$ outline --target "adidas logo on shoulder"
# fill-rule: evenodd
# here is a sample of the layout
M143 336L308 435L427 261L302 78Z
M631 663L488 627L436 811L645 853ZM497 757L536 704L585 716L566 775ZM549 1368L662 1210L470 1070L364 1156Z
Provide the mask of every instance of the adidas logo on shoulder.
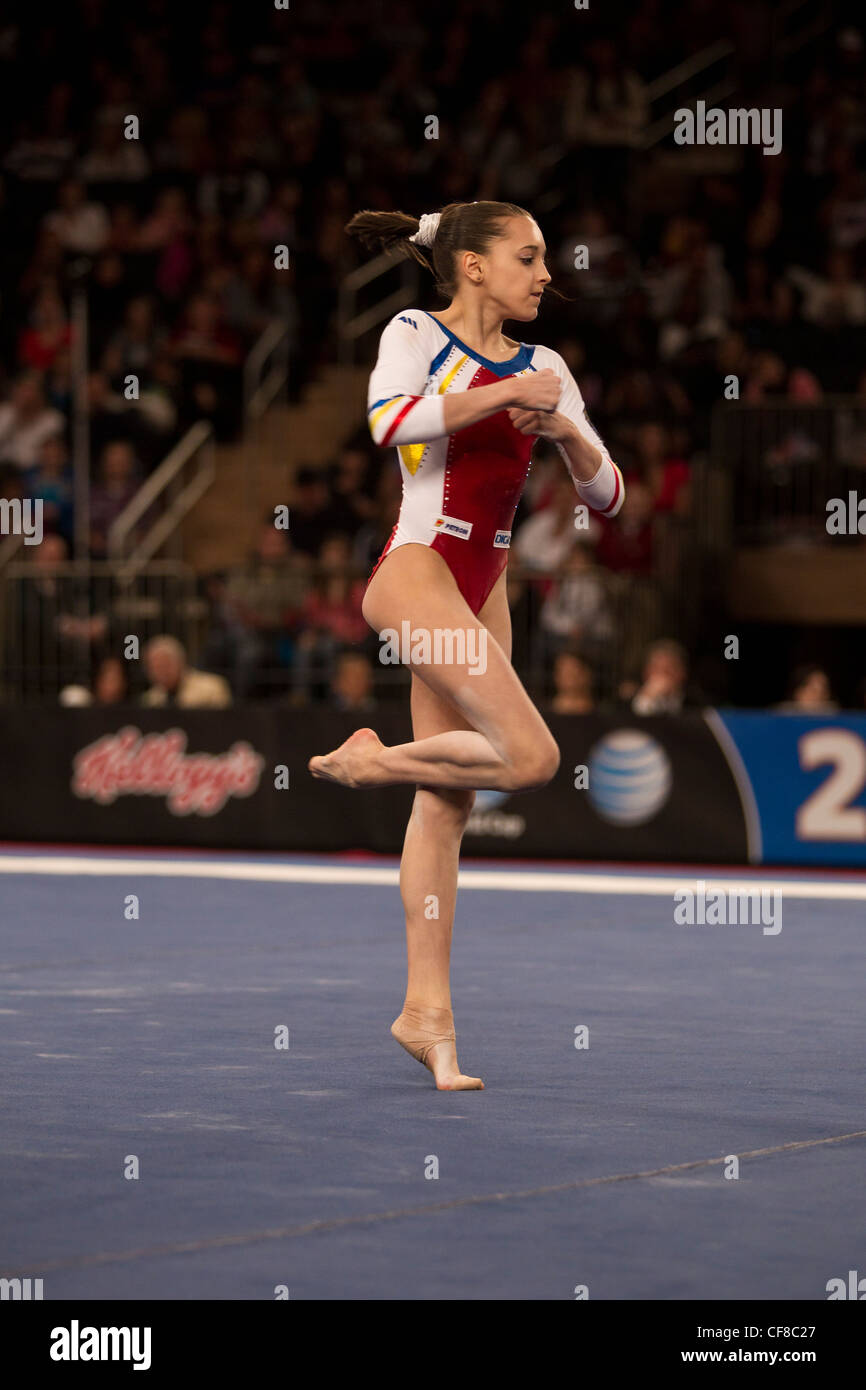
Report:
M418 326L416 320L404 315L399 316L397 321L404 322L408 324L417 330Z

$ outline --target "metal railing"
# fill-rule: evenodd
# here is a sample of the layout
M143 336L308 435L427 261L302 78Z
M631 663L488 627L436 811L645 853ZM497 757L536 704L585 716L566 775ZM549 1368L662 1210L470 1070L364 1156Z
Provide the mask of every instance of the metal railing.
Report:
M275 399L278 393L287 384L289 367L289 325L284 319L275 319L266 328L248 354L243 366L243 417L245 429L261 417Z
M682 105L686 91L694 91L694 100L704 99L709 105L730 95L736 90L736 80L724 70L710 88L695 91L692 85L696 79L704 79L716 66L725 64L735 52L734 44L727 40L719 40L674 67L646 85L646 96L652 107L667 97L672 98L669 109L652 121L636 138L636 146L642 150L651 149L672 132L674 112Z
M410 305L418 295L418 265L412 258L398 259L383 253L345 276L339 287L338 306L339 361L342 366L354 365L357 343L362 337L401 309ZM399 273L399 286L364 310L359 310L358 303L361 290L393 272Z
M816 40L823 33L836 22L836 7L833 0L785 0L773 10L772 21L773 35L771 45L774 67L780 73L788 59ZM796 20L802 20L802 27L796 28Z
M290 328L283 319L270 322L248 355L243 369L243 427L242 448L244 483L243 495L247 523L259 514L262 500L261 446L262 422L268 410L288 383L289 371Z
M179 558L181 522L211 485L215 475L215 459L213 429L209 422L200 421L193 425L146 481L111 526L108 533L108 552L111 559L133 573L149 562L161 548L171 543L175 551L175 558ZM192 465L191 476L184 483L184 473Z
M71 685L91 688L98 663L106 656L124 657L130 649L129 637L137 638L140 655L149 638L166 631L179 638L193 658L205 638L209 620L208 604L198 595L196 577L187 566L164 560L134 571L108 562L68 563L50 567L40 564L36 547L29 562L12 562L0 579L0 699L6 703L56 701L61 690ZM144 679L140 659L129 659L130 683L142 685Z
M657 115L639 136L636 143L640 149L647 150L657 145L672 133L674 111L687 102L705 101L708 108L737 92L739 81L734 63L735 47L728 39L720 39L672 68L647 85L646 94L651 105L656 106L666 97L672 98L665 111ZM834 23L834 4L829 0L786 0L774 8L772 16L771 71L767 76L776 81L782 80L788 62L808 44L812 43Z
M709 465L698 477L696 513L700 544L721 554L740 544L775 544L800 540L820 545L827 542L828 503L835 498L847 499L849 491L863 491L866 484L866 405L859 397L829 396L811 404L719 402L713 411Z
M15 558L23 547L24 539L23 535L12 532L0 544L0 576L4 570Z
M140 657L149 638L166 631L182 640L191 662L226 678L236 699L293 698L300 702L328 700L343 640L304 617L304 601L324 577L315 568L286 579L285 591L274 580L272 565L265 590L274 613L273 626L262 625L263 608L255 602L255 574L240 574L241 608L233 611L231 574L227 589L209 600L200 594L195 574L185 565L161 560L135 571L105 562L47 567L34 558L10 566L0 582L0 702L9 703L53 702L70 686L92 689L96 668L105 656L125 657L131 636L138 639L138 657L128 663L132 699L140 696L147 682ZM658 636L683 636L684 626L659 585L647 575L616 574L596 567L577 581L591 586L591 623L576 593L573 630L561 619L570 612L571 597L558 608L559 623L551 622L548 602L559 586L575 582L565 572L530 570L513 563L508 570L515 668L537 699L549 694L554 658L563 647L576 646L592 669L600 698L614 697L621 680L638 672L647 644ZM405 666L381 663L379 638L361 623L353 647L368 657L372 684L379 698L401 698L409 677ZM347 605L359 614L359 572L348 568L328 575L346 580ZM295 617L284 614L282 600L275 605L274 589L291 595ZM254 625L244 621L243 612L252 603L258 618Z

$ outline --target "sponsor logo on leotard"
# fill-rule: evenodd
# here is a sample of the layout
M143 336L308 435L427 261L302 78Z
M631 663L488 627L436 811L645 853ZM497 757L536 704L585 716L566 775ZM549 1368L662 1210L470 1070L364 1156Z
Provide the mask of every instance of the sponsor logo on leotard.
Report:
M493 542L493 546L497 548L509 548L511 541L511 531L500 530L495 533Z
M438 532L445 533L463 539L468 539L471 533L473 523L466 522L455 518L440 516L433 522L433 529Z

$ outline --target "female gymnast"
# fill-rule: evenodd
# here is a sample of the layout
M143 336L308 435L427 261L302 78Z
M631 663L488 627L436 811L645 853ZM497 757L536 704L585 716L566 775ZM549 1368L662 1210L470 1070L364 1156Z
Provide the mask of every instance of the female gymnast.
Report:
M532 445L538 435L555 442L584 504L605 516L614 516L623 502L623 478L587 418L580 391L561 356L549 348L514 342L502 334L503 320L534 321L549 280L542 231L528 212L508 202L453 203L420 219L398 212L360 211L346 226L366 247L414 257L433 272L449 307L435 315L419 309L403 310L385 326L368 393L368 424L376 444L397 446L404 491L397 524L367 583L362 613L374 631L411 632L411 712L414 741L386 748L372 729L359 729L336 750L308 762L312 775L355 788L407 783L417 785L401 861L400 886L407 931L408 981L404 1008L390 1029L396 1040L432 1072L439 1090L484 1089L481 1079L462 1074L458 1066L450 987L450 958L460 843L478 788L517 793L541 787L555 775L560 759L556 742L511 665L511 631L505 571L513 517L528 475ZM463 633L466 649L454 645L454 633Z

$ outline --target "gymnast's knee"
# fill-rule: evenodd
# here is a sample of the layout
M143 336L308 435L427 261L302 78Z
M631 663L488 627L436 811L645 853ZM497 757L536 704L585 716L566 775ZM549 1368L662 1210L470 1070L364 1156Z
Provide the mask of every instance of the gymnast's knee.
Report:
M537 790L548 784L557 773L561 760L560 752L554 738L550 735L544 739L516 751L509 761L506 777L507 785L505 789L514 792L521 792Z

